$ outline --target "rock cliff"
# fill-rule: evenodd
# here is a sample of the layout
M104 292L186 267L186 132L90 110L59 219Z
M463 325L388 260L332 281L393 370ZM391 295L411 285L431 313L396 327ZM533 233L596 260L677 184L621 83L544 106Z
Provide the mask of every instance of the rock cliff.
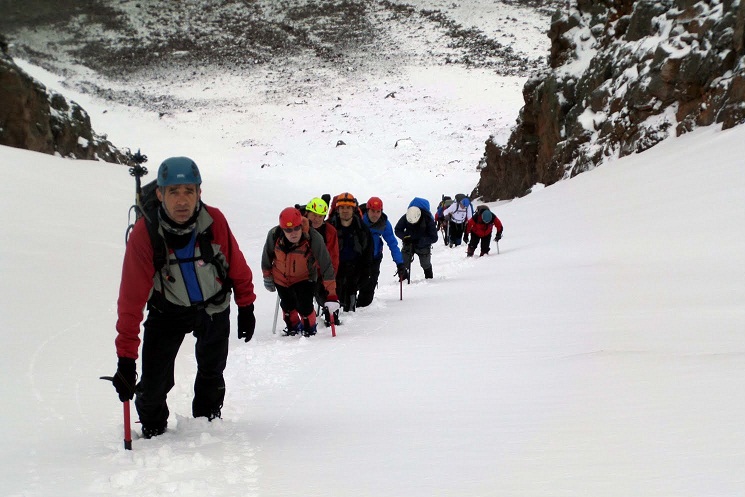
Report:
M745 3L740 0L640 0L573 0L568 8L555 14L548 34L552 43L549 68L527 82L523 89L524 106L507 144L499 145L488 139L481 165L481 178L472 195L488 201L524 196L537 184L549 185L596 167L609 158L620 157L648 149L672 134L679 135L697 127L720 123L725 129L745 122Z
M50 154L57 154L64 157L84 159L93 159L116 163L127 163L126 157L103 136L99 136L92 130L89 116L77 103L67 100L61 95L46 88L27 74L15 64L7 52L7 42L0 34L0 144Z

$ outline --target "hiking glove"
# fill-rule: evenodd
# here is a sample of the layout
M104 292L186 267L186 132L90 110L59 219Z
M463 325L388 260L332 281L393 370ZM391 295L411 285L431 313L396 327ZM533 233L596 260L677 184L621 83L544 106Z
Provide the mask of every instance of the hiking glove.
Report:
M467 233L466 232L463 236L463 241L467 243L468 243L469 239L469 234Z
M119 357L117 370L113 378L112 382L119 396L120 401L124 402L132 399L134 396L137 377L135 360L131 358Z
M495 236L494 241L497 242L502 238L502 234L501 232L497 232Z
M238 333L238 339L244 339L246 343L250 341L254 333L256 322L254 311L254 306L252 303L251 305L238 308L238 317L237 321Z
M271 278L264 278L263 280L265 289L271 292L275 292L276 291L276 287L273 279Z
M340 306L337 295L329 295L325 303L325 307L329 310L330 313L333 313L339 310Z
M397 265L398 270L397 273L400 282L401 281L408 279L408 271L405 265L406 264L401 263Z

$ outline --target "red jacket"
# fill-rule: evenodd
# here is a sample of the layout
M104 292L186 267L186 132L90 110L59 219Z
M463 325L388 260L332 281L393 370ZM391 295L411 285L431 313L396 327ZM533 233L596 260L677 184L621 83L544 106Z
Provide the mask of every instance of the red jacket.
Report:
M150 298L156 276L153 249L144 217L136 223L130 235L125 252L118 302L118 318L116 326L118 334L115 341L118 357L138 358L140 325L143 319L145 305ZM223 254L229 266L228 275L232 282L235 302L240 307L247 306L255 302L252 273L233 235L223 214L216 208L203 205L198 222L211 227L212 241L216 256Z
M497 233L501 234L503 230L503 225L496 215L493 216L493 221L487 224L482 221L481 216L481 211L478 211L467 223L465 231L468 234L472 234L477 237L482 238L486 236L491 236L493 227L497 227Z
M324 237L327 249L330 255L335 274L338 274L339 262L339 246L337 230L334 226L328 223L324 223L325 228L324 231Z

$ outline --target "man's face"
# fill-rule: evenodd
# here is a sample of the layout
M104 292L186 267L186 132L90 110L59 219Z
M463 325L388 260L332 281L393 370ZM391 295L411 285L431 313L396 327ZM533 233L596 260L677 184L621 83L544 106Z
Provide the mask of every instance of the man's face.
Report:
M380 218L382 214L382 210L368 209L367 211L368 219L373 223L377 222Z
M288 241L292 243L298 243L302 236L302 227L303 226L299 225L292 228L283 228L284 234Z
M320 228L324 221L324 216L317 214L313 212L307 211L306 213L309 221L312 227L316 229Z
M353 217L354 207L346 205L343 205L338 207L339 216L342 222L351 222Z
M179 224L183 224L193 216L200 198L200 189L198 185L190 184L181 184L179 185L172 185L157 189L156 194L158 198L163 204L166 212L173 221Z

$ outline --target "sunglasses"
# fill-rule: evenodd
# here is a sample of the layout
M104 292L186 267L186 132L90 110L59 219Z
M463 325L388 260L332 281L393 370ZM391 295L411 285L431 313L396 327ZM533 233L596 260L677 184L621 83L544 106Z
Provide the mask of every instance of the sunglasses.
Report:
M303 226L299 225L291 228L283 228L283 230L284 232L289 234L290 233L296 232L302 229L302 227Z

